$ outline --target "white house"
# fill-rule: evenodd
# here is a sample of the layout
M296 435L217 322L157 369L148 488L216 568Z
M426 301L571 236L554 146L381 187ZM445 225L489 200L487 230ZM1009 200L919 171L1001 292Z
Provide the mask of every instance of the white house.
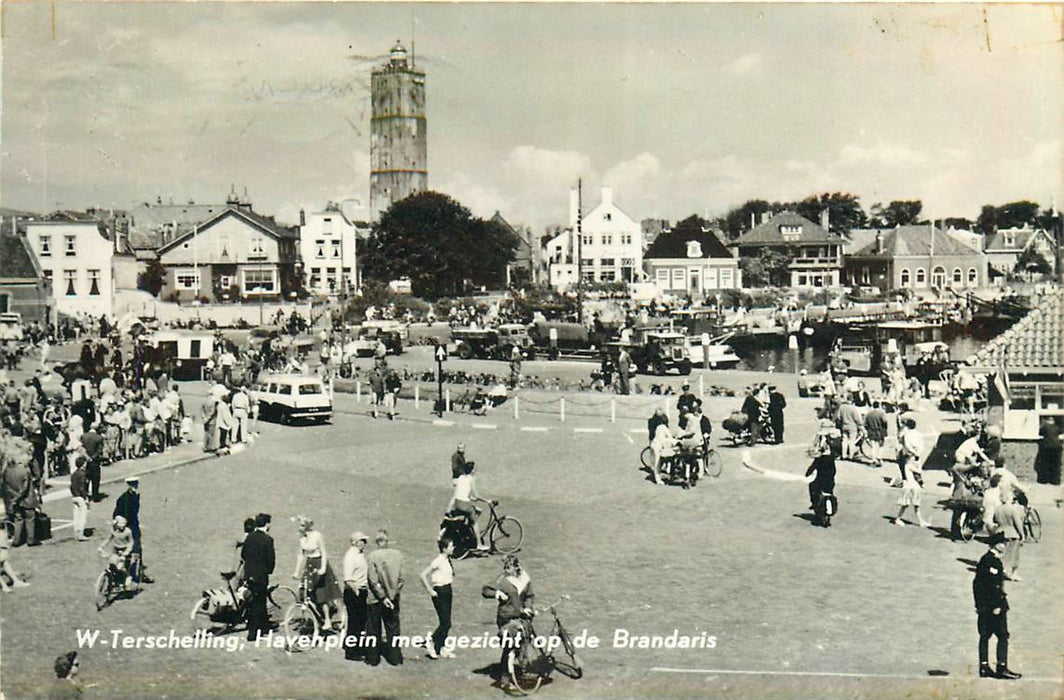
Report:
M115 256L114 244L107 236L105 224L97 221L34 221L26 223L26 236L46 279L50 281L57 312L73 316L80 314L113 316L114 311L114 282L113 263Z
M351 292L359 288L358 270L356 266L357 239L361 232L357 223L349 221L340 210L338 205L329 203L323 211L308 213L301 211L300 224L300 252L307 289L313 293L321 295L332 295L342 292Z
M578 266L585 282L636 282L642 280L643 250L641 225L622 211L613 201L611 188L601 188L601 201L597 206L582 217L580 239L574 237L578 216L578 194L575 189L570 192L570 228L547 242L547 252L551 285L558 290L564 290L576 283Z
M660 233L645 253L646 272L660 292L678 296L688 295L695 299L714 294L720 290L742 288L742 279L738 261L712 230L702 228L697 222L687 221L679 223L676 228Z

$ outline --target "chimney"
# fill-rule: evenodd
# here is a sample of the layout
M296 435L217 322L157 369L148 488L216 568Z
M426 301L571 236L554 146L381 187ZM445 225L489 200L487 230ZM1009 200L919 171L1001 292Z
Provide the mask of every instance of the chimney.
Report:
M876 235L876 254L881 255L884 253L884 241L883 236L881 231L877 230Z
M766 211L761 213L760 218L760 224L766 224L770 219L770 211Z
M299 224L301 227L306 225L305 209L301 208L299 212Z
M820 224L825 231L830 232L830 212L828 208L826 208L821 211Z
M750 229L752 229L756 227L756 214L753 212L751 212L750 217Z
M612 205L612 188L608 187L601 187L601 202L603 205L610 206Z
M569 225L575 229L578 217L579 197L578 189L572 188L570 191L569 214Z

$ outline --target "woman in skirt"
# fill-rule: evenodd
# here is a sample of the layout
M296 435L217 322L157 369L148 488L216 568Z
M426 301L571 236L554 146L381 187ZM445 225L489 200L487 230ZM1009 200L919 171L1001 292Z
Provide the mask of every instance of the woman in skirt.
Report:
M902 486L902 491L897 503L900 507L898 514L893 521L894 525L902 526L906 524L902 517L908 507L912 506L920 526L925 527L931 527L931 522L923 519L920 512L921 499L923 488L922 466L917 459L908 464Z
M333 629L332 616L335 603L343 597L334 573L328 563L324 540L320 532L315 529L312 519L302 516L297 516L296 521L300 532L299 553L293 578L298 579L305 575L308 583L306 596L312 596L322 613L324 629L329 630Z

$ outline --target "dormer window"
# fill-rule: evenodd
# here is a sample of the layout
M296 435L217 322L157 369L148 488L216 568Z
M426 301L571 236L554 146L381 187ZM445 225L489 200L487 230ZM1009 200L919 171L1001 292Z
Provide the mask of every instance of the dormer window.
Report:
M1013 233L1005 233L1005 245L1012 248L1015 244L1015 237Z
M802 225L781 225L779 228L781 234L784 240L790 241L799 240L802 234Z

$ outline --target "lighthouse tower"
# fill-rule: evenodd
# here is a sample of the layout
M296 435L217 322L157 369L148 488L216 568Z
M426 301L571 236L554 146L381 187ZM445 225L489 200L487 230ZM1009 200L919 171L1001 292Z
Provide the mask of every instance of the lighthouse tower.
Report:
M427 157L427 123L425 111L425 74L416 70L404 47L398 41L390 53L389 61L372 72L371 86L372 104L370 155L371 161L370 190L370 213L375 221L394 203L413 194L427 190L428 182Z

